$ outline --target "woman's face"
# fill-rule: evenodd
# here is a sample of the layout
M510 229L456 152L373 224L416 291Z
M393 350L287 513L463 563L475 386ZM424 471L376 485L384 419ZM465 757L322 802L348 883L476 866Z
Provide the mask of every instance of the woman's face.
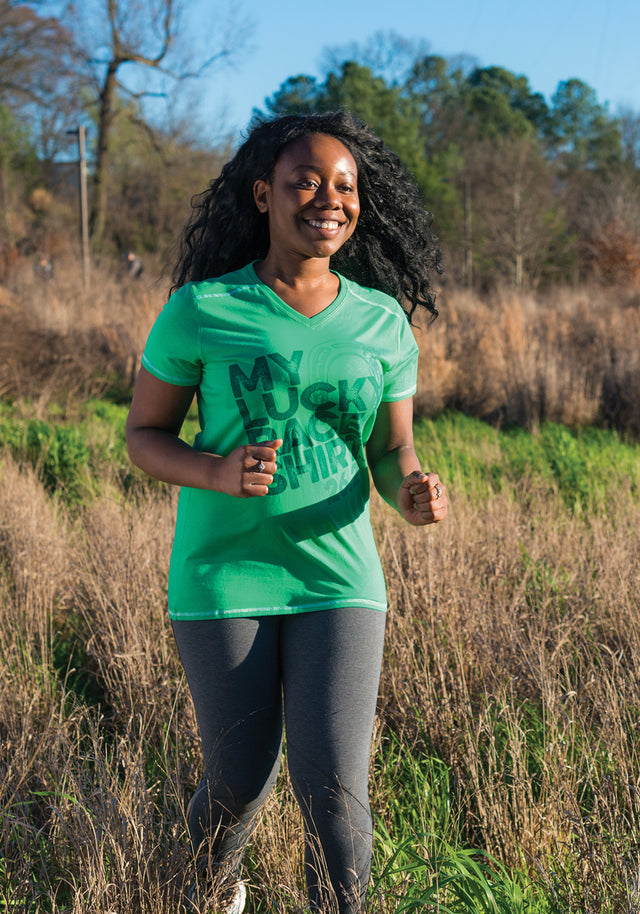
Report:
M357 166L349 150L338 140L326 134L312 134L292 142L284 149L277 161L270 179L256 181L254 185L254 197L259 210L269 216L270 253L287 253L302 258L326 258L335 253L354 232L360 211L357 187Z

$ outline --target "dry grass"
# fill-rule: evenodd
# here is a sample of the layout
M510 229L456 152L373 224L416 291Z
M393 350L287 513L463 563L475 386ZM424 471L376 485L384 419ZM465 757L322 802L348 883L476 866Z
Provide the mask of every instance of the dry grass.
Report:
M417 331L421 354L417 415L435 415L449 406L502 425L515 424L533 430L545 419L573 426L598 425L615 428L640 438L640 401L635 393L640 387L640 295L637 290L595 286L579 290L558 288L542 294L502 292L483 300L459 290L442 295L441 315L436 322Z
M130 391L148 331L166 296L168 282L156 282L146 275L136 281L126 279L117 263L93 264L89 291L84 290L79 262L70 259L58 264L54 278L47 283L35 276L29 263L13 271L10 284L0 287L0 397L28 397L35 400L84 398L115 389L126 397Z

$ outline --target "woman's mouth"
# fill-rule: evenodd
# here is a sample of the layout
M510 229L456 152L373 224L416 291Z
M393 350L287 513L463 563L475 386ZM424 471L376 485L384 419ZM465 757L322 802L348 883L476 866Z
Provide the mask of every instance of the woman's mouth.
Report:
M306 224L313 228L325 231L336 231L342 223L335 220L306 219Z

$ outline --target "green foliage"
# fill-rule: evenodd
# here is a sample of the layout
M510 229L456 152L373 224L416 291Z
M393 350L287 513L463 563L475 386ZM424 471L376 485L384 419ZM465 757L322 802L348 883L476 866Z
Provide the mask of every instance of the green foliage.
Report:
M302 115L316 113L323 108L323 92L315 77L302 74L297 76L287 78L273 95L265 100L265 106L269 115L273 117L285 116L294 113ZM256 110L255 115L260 117L260 112Z
M551 147L561 160L565 171L584 169L604 171L620 165L622 158L622 140L619 122L610 117L605 107L598 103L595 91L583 81L574 78L560 82L552 100L552 109L547 131Z
M575 278L579 246L573 243L574 235L588 243L590 213L596 210L594 177L620 169L623 159L620 125L597 100L594 90L576 78L560 83L550 108L542 95L532 90L527 77L497 66L466 68L437 55L417 57L401 78L390 79L382 56L378 65L363 51L353 47L348 58L332 57L332 69L323 83L304 73L286 80L265 103L270 115L305 113L336 107L349 109L373 127L416 177L429 210L435 214L436 228L444 248L450 277L469 279L466 251L472 252L474 284L489 288L501 279L527 286L544 279Z
M616 485L627 488L635 499L640 495L640 446L623 441L615 431L592 429L574 431L556 423L544 423L536 435L519 428L499 430L459 413L449 412L433 420L420 420L415 427L416 446L425 466L434 466L454 490L486 497L495 492L510 490L516 492L528 486L534 486L559 493L566 505L574 512L592 511L607 507L611 487Z
M611 485L626 487L634 498L640 496L640 446L623 441L614 431L594 429L575 431L554 423L544 423L536 435L519 428L498 430L477 419L453 411L432 419L419 420L415 427L416 446L424 466L434 466L453 491L486 495L511 489L515 492L534 486L559 493L566 505L575 513L599 510L607 505ZM27 419L28 403L18 407L0 406L0 435L4 444L15 458L26 462L36 469L50 492L56 492L69 501L78 501L94 492L96 479L117 481L127 490L135 478L138 484L151 484L129 462L125 439L126 405L91 399L72 415L66 416L52 405L49 419ZM181 437L191 442L199 428L194 408L185 421Z
M31 464L39 473L48 491L63 491L68 499L73 500L80 498L83 492L88 490L91 484L88 476L89 452L82 437L76 429L57 426L38 419L22 420L11 420L3 419L0 423L0 437L14 458Z
M129 459L126 446L125 427L129 405L100 400L90 400L68 413L51 403L47 419L27 418L31 405L25 401L14 406L0 402L0 440L16 460L27 463L35 469L49 492L55 493L69 503L78 503L94 495L104 486L113 483L127 492L134 484L139 487L156 487L160 485L136 469ZM192 441L198 429L197 414L194 407L187 417L181 434L185 440Z
M379 801L384 806L384 813L379 818L377 826L381 843L388 855L392 853L399 837L405 834L434 834L456 843L461 836L452 812L449 771L445 763L436 757L430 756L416 745L410 746L406 740L391 730L383 740L381 750L374 762L382 777L383 793ZM422 733L421 746L428 746L426 735Z
M348 108L369 123L401 158L418 183L444 249L449 278L487 289L505 280L528 285L603 273L592 258L594 215L603 218L598 196L604 182L608 198L620 197L610 185L612 174L632 187L638 183L634 112L626 112L623 124L598 102L595 91L578 77L560 81L550 104L530 86L528 77L499 66L478 67L469 59L425 54L426 41L421 35L405 38L391 32L374 34L368 42L326 51L329 66L324 81L304 73L288 77L264 103L268 115L305 114L332 107ZM216 175L232 151L228 138L209 148L197 124L156 123L144 104L106 80L97 96L80 77L79 48L72 35L84 20L65 12L43 18L25 4L9 5L11 13L0 21L0 60L7 72L0 80L0 160L5 190L22 200L0 200L7 214L13 209L22 218L7 220L7 236L20 224L18 241L33 240L33 233L23 219L34 180L48 184L47 164L71 142L65 134L71 119L102 125L89 136L96 173L93 225L103 251L168 251L172 246L177 227L187 218L189 199ZM108 5L115 18L109 54L120 81L122 65L147 64L150 78L161 61L168 65L178 33L172 16L156 16L158 26L169 25L169 39L148 56L149 46L160 37L136 4L131 17L120 18L117 4ZM539 156L529 156L516 176L503 155L507 144L527 139L539 145ZM53 214L64 206L75 213L75 198L60 184L59 198L42 219L43 236L59 233ZM612 247L624 248L625 238L634 238L633 225ZM118 46L120 26L132 42ZM95 62L95 55L83 47L84 60ZM514 224L514 211L521 209L520 224ZM624 249L618 261L629 263ZM31 137L20 127L29 123Z
M330 73L325 84L326 107L349 110L367 122L372 128L401 159L417 180L418 184L422 185L425 162L420 134L420 124L410 100L403 96L399 88L387 85L383 79L372 74L371 70L352 61L347 61L339 74Z
M27 165L32 170L36 164L36 154L27 128L17 122L12 112L4 105L0 103L0 162L5 162L16 168L20 168L24 170Z
M467 79L462 89L462 97L465 109L469 115L473 129L479 138L498 137L506 135L521 136L541 133L546 127L548 116L548 110L543 97L538 93L532 93L527 78L523 76L518 76L501 67L475 68Z
M387 862L380 877L373 883L372 898L384 898L390 895L396 899L395 914L431 914L520 914L531 909L531 894L518 877L511 876L507 870L487 855L479 851L453 847L432 835L418 835L400 843ZM431 853L426 851L425 840L436 845ZM544 902L535 909L539 911L548 910Z
M492 914L518 914L530 909L536 890L483 852L465 848L451 813L449 769L440 759L426 756L392 733L383 745L383 750L376 762L380 767L378 776L385 792L385 811L377 818L375 847L377 856L371 898L383 906L393 897L396 905L393 909L397 914L413 912L448 912L458 914L473 912ZM543 898L535 910L547 910Z
M407 80L405 89L419 109L424 127L428 127L425 138L429 149L434 148L433 144L444 138L439 130L441 117L455 96L462 74L458 71L452 73L448 62L440 56L429 55L416 61Z
M3 651L6 671L24 665L31 701L18 709L17 720L28 709L24 746L16 739L5 772L9 783L15 753L24 752L29 767L16 790L16 799L6 804L0 832L4 855L0 861L0 911L67 910L88 890L78 873L85 864L76 835L100 834L95 853L107 883L131 888L143 898L145 876L151 868L170 889L167 903L145 901L145 910L174 910L182 871L178 852L185 842L181 799L173 778L190 787L192 742L179 712L174 722L160 714L147 735L141 722L139 748L127 757L133 726L149 710L132 695L132 715L110 716L113 682L98 676L96 631L106 628L96 597L95 631L74 618L65 586L59 614L40 654L36 637L14 637L11 624L3 627L12 649ZM628 908L639 846L635 823L635 787L616 773L606 739L597 747L597 716L611 713L600 697L592 707L585 646L589 633L584 625L569 632L572 642L560 664L565 685L583 689L586 715L581 721L576 709L561 720L561 736L605 778L599 791L585 778L569 810L565 843L549 854L548 845L540 850L540 885L469 844L461 804L472 801L459 787L466 774L464 754L446 764L429 741L426 725L412 728L412 735L387 725L374 764L376 836L370 914L506 914L615 913ZM639 450L608 431L586 430L579 433L545 424L535 436L516 429L501 431L456 412L416 424L416 440L425 463L439 469L454 497L466 492L478 502L496 490L525 496L531 486L541 486L563 499L568 513L610 511L606 497L621 487L637 498L640 472ZM28 418L29 404L0 405L0 435L17 458L37 467L53 493L86 497L113 477L114 468L127 461L123 435L127 407L93 400L69 413L51 408L46 419ZM487 785L498 761L505 805L518 789L517 776L527 780L533 799L550 762L549 731L558 725L537 695L488 688L469 672L469 695L485 715L487 739L474 746L473 761ZM571 581L561 568L521 544L517 564L518 582L531 615L546 603L563 619L565 598L571 606ZM102 646L102 663L131 661L149 649L147 642L130 640L118 651L110 640ZM610 667L612 697L626 698L624 677L635 678L632 654L618 667ZM128 869L120 884L114 841L139 840L148 833L152 844L121 847ZM53 727L69 726L82 718L81 736L54 736ZM637 712L632 709L622 722L632 742L637 732ZM264 886L255 895L252 911L268 910ZM530 663L523 640L518 640L518 663ZM592 646L611 665L614 659L605 654L600 634ZM543 631L555 652L557 630L551 625ZM131 790L130 820L123 816L127 790ZM168 859L177 859L173 874L161 871ZM292 911L295 903L283 894L282 911ZM511 725L520 733L516 760ZM190 416L187 435L192 436L196 417ZM46 685L38 699L35 678ZM17 860L27 861L16 879ZM101 738L91 739L93 720ZM412 671L403 668L397 675L409 678ZM46 711L45 692L54 710ZM55 749L42 750L48 738ZM134 626L148 617L142 611ZM42 703L41 718L32 716ZM89 832L79 829L86 819Z
M4 856L0 856L0 914L39 914L40 909L36 901L25 901L24 894L24 887L16 882ZM36 842L41 845L45 842L41 838Z

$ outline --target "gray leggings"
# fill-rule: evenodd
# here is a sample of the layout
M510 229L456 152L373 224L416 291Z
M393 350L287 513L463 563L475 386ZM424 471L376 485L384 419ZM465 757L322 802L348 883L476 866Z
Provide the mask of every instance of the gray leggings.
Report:
M341 608L285 616L173 622L174 632L196 710L205 763L205 774L189 806L188 823L195 850L207 845L216 861L239 861L249 839L258 812L275 783L280 765L284 714L286 724L288 768L293 788L304 818L306 838L306 876L310 901L319 908L331 898L341 914L354 914L362 909L370 872L372 828L368 794L369 755L383 649L385 613L363 608Z

